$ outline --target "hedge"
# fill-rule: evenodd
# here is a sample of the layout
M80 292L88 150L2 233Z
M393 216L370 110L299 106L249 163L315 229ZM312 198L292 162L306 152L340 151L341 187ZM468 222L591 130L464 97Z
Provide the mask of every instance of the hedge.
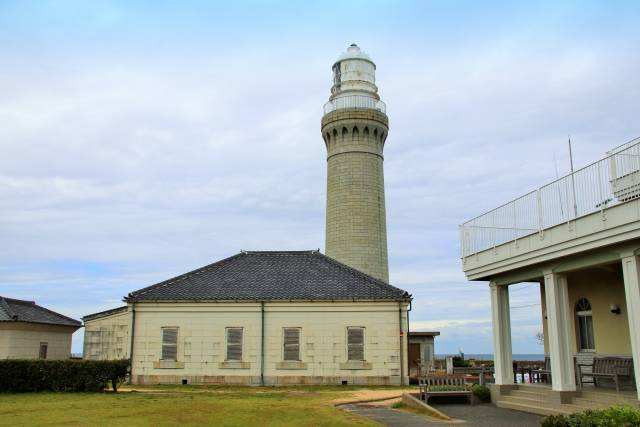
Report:
M68 392L92 392L103 391L109 382L115 392L117 389L117 385L123 381L128 373L129 367L129 360L103 361L75 360L7 360L0 360L0 392L30 392L45 391Z
M640 426L640 408L636 408L629 406L613 406L609 408L598 410L589 410L569 415L558 415L546 417L542 422L542 427L625 427Z
M485 385L474 384L471 389L472 389L473 394L483 403L489 403L491 402L491 398L490 389Z

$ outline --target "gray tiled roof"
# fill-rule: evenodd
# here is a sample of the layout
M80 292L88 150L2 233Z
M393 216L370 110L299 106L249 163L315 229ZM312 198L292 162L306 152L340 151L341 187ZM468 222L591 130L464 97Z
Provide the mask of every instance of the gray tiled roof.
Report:
M85 321L92 320L108 316L119 313L125 312L128 310L128 306L123 306L103 311L90 314L82 317L82 320Z
M0 321L12 321L23 322L40 323L56 325L81 327L81 322L52 311L36 304L34 301L29 301L13 299L0 296Z
M410 299L411 295L404 291L338 262L316 251L275 251L271 252L243 252L193 271L131 293L126 297L124 301L235 300L384 300L397 301Z

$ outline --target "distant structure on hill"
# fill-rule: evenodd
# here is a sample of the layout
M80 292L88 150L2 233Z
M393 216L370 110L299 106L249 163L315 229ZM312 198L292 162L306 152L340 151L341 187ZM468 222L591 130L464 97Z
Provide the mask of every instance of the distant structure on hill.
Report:
M0 296L0 359L66 359L71 357L72 334L83 325L79 321L65 316L38 305L33 301L19 300Z
M131 358L131 378L134 383L302 384L408 384L407 339L410 294L389 284L382 154L388 131L388 120L375 83L375 63L354 44L334 62L332 93L325 107L321 127L327 150L327 189L326 256L318 251L246 251L190 272L133 292L124 298L126 306L86 316L84 357L88 359Z

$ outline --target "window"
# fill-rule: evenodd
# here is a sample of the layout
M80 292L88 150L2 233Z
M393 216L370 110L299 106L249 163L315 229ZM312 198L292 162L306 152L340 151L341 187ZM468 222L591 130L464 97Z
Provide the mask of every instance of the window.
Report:
M239 327L230 327L226 329L226 361L242 361L242 357L243 353L242 349L243 343L243 328Z
M364 349L364 327L347 327L347 355L348 361L361 361L365 360Z
M593 331L592 310L590 302L585 298L581 298L576 305L578 339L579 349L582 351L591 351L595 350L594 338Z
M42 342L40 343L39 352L39 358L42 359L46 359L47 357L48 343L46 342Z
M300 340L301 328L283 328L283 360L288 361L300 361Z
M174 327L170 328L162 328L162 351L161 360L177 361L177 348L178 328Z

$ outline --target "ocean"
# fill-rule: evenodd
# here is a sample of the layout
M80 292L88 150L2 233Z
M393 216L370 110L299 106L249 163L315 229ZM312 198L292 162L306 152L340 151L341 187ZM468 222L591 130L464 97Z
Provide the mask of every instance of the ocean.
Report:
M536 361L538 360L543 361L545 356L542 354L513 354L513 361ZM493 360L493 354L477 354L465 353L464 355L465 359L488 360ZM434 356L438 359L446 358L444 357L448 356L458 356L461 354L437 354Z

